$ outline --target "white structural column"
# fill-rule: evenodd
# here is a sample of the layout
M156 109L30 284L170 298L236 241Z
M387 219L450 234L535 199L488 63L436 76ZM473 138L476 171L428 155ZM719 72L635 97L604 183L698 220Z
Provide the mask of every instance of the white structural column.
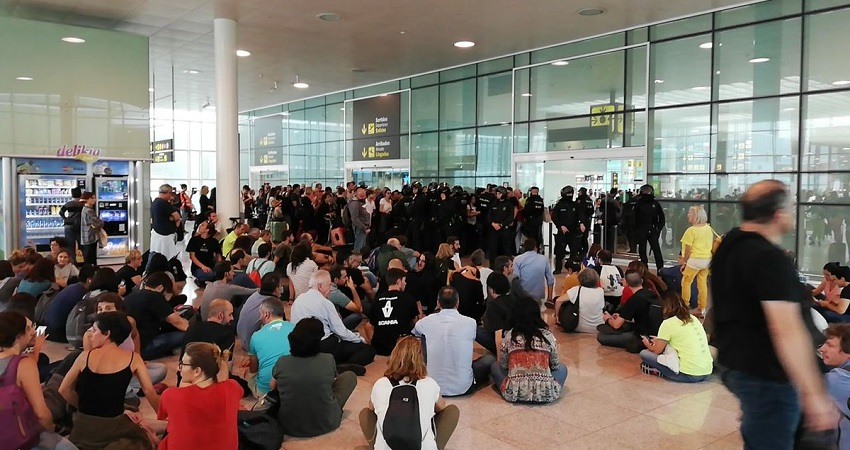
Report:
M238 116L236 37L237 21L226 18L214 18L215 75L216 83L216 140L217 144L216 155L216 207L219 219L219 228L230 227L229 217L239 217L240 205L238 129Z

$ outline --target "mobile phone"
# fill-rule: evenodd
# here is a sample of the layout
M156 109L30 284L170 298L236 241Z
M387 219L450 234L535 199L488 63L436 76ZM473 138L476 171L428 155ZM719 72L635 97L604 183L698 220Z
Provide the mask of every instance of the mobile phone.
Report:
M46 332L46 326L38 326L36 330L36 336L40 336L45 334Z
M650 336L645 335L641 335L641 337L649 341L651 341L652 340Z

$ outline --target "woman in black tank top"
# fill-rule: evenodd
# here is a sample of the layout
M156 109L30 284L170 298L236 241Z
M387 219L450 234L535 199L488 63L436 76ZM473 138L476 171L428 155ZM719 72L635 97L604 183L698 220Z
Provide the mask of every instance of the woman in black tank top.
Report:
M81 413L86 415L107 418L117 417L123 414L125 393L132 377L137 377L148 401L154 409L158 408L159 398L153 388L142 358L137 354L119 348L118 345L130 335L131 327L126 314L118 312L99 313L91 329L86 332L84 351L76 360L73 366L63 380L59 390L63 397Z

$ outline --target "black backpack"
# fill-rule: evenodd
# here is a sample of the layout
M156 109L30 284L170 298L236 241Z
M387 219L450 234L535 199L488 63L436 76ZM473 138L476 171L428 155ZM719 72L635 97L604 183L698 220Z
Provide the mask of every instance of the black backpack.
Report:
M393 387L390 395L388 407L383 422L379 428L386 443L393 450L420 450L425 436L421 431L418 396L416 388L416 382L409 384L401 384L397 381L390 380Z
M558 314L560 325L565 332L574 332L579 323L580 294L581 290L581 286L579 286L575 302L567 300L562 304Z
M76 348L82 348L83 344L83 337L85 333L92 325L99 295L108 291L95 290L88 293L76 304L66 320L66 338L68 343Z
M39 297L35 307L34 321L37 323L44 323L45 319L46 313L53 302L56 296L61 290L55 285L42 293Z
M284 439L279 427L275 418L262 411L239 411L237 415L238 447L239 450L279 450Z

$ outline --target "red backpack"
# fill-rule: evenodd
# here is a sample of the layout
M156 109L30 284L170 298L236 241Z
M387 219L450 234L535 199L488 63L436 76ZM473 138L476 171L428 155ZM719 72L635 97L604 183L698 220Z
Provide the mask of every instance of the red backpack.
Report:
M257 287L261 287L261 280L262 276L260 271L263 266L267 263L272 261L264 260L261 264L248 274L248 275L251 280Z
M0 440L6 448L29 450L38 444L42 427L29 402L23 389L17 385L17 375L19 363L25 356L18 355L11 358L6 370L0 378Z

